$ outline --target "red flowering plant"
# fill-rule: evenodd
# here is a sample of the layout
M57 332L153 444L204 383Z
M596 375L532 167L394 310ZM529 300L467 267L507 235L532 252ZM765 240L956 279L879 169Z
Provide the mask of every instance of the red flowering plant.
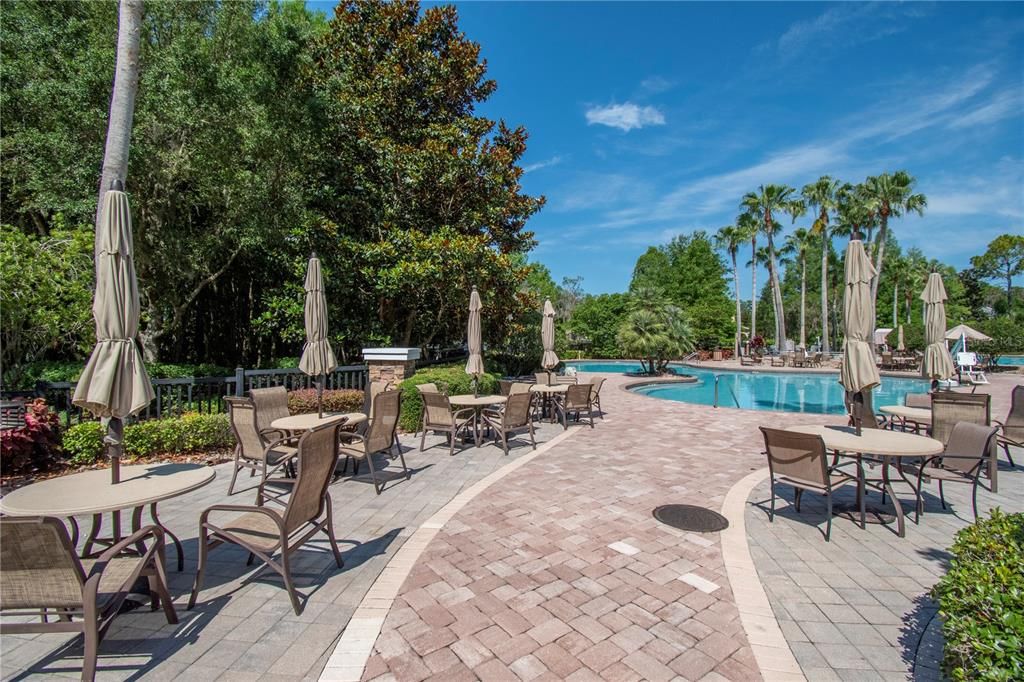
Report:
M19 474L44 470L50 467L61 450L58 420L57 415L50 411L44 399L38 398L30 403L24 417L24 427L0 430L0 467L4 475Z

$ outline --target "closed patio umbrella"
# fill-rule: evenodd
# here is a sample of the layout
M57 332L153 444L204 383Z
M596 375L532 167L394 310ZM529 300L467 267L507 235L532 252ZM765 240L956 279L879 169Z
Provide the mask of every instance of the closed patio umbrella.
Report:
M555 343L555 331L554 322L556 313L549 299L546 298L543 309L543 318L541 331L543 350L542 367L549 371L549 384L550 382L550 372L558 365L560 361L554 349Z
M850 240L846 253L845 260L844 326L845 337L840 379L840 383L853 395L853 399L870 406L871 388L881 383L871 344L875 312L869 284L876 271L865 253L862 242L858 237Z
M477 393L479 378L484 372L482 356L482 341L480 312L482 305L476 286L473 286L470 299L468 323L467 328L467 340L469 356L465 369L466 373L473 376L474 394Z
M930 275L925 288L920 297L924 303L925 335L926 346L922 366L922 374L924 378L930 379L934 382L948 380L954 373L952 358L944 342L946 319L944 303L947 297L941 275L933 271Z
M896 350L902 352L906 350L904 336L904 328L902 324L898 326L898 339L897 343Z
M132 223L127 195L122 191L110 190L104 196L100 223L97 227L96 250L96 285L93 308L97 342L76 386L72 403L106 420L107 432L105 440L111 460L112 483L119 483L119 461L123 446L123 419L144 409L155 397L136 339L139 329L140 303L133 257Z
M304 310L305 328L307 340L298 367L308 375L317 377L317 398L318 416L322 417L322 400L324 377L337 366L336 359L327 337L328 327L327 308L320 261L314 252L309 259L305 281L305 289L306 293Z

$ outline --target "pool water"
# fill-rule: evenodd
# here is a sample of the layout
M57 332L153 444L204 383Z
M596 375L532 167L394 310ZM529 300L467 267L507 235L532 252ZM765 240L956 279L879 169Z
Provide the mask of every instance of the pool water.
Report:
M715 405L715 376L719 376L718 405L722 407L738 407L742 409L767 410L827 414L845 414L844 389L838 382L838 374L747 372L703 369L687 366L675 369L698 378L697 383L653 385L638 387L635 392L657 398L706 405ZM928 382L917 379L882 377L881 385L873 391L874 407L903 404L906 393L920 393L928 391ZM638 362L574 362L566 364L587 372L621 373L641 370Z
M1008 355L998 357L996 364L1000 366L1024 366L1024 356L1016 355L1018 356Z

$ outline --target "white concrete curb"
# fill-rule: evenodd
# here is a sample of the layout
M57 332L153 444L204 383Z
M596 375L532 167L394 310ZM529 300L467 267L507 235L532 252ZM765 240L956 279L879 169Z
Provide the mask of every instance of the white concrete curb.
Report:
M753 489L768 476L768 468L763 468L748 475L735 484L728 492L722 506L722 513L729 521L729 527L721 533L723 559L741 620L756 661L765 682L807 682L781 630L766 595L750 554L746 534L744 516L747 500Z
M491 485L574 435L581 427L575 426L540 445L537 449L510 462L461 492L419 527L402 546L374 582L353 614L319 678L322 682L359 682L385 619L401 587L417 560L442 527L467 504Z

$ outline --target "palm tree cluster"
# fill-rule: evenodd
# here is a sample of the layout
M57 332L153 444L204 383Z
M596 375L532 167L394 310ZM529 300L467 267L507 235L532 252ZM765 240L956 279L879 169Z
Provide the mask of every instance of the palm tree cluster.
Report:
M927 205L926 196L914 191L915 179L904 170L869 177L859 184L843 183L827 174L798 191L789 185L767 184L743 196L735 224L721 227L716 234L716 245L730 256L733 268L736 303L735 352L741 351L741 311L737 257L740 249L749 242L751 251L752 288L750 338L755 338L758 294L756 276L758 264L767 267L774 316L776 345L781 348L787 337L779 264L799 267L801 283L801 303L799 345L806 349L806 288L807 258L816 240L821 246L821 335L823 352L831 352L831 344L828 326L828 271L832 236L859 236L866 239L874 259L877 273L871 284L872 295L877 298L890 219L913 213L922 214ZM894 284L895 291L903 290L906 300L910 301L909 276L920 267L920 258L899 268ZM788 216L793 224L810 211L813 220L810 226L797 228L783 238L783 227L779 217ZM758 248L758 238L764 236L765 246Z
M627 356L640 358L644 374L658 374L664 371L670 359L680 357L694 349L693 334L688 321L680 308L669 303L661 291L651 288L639 288L631 294L628 314L618 331L617 342Z

